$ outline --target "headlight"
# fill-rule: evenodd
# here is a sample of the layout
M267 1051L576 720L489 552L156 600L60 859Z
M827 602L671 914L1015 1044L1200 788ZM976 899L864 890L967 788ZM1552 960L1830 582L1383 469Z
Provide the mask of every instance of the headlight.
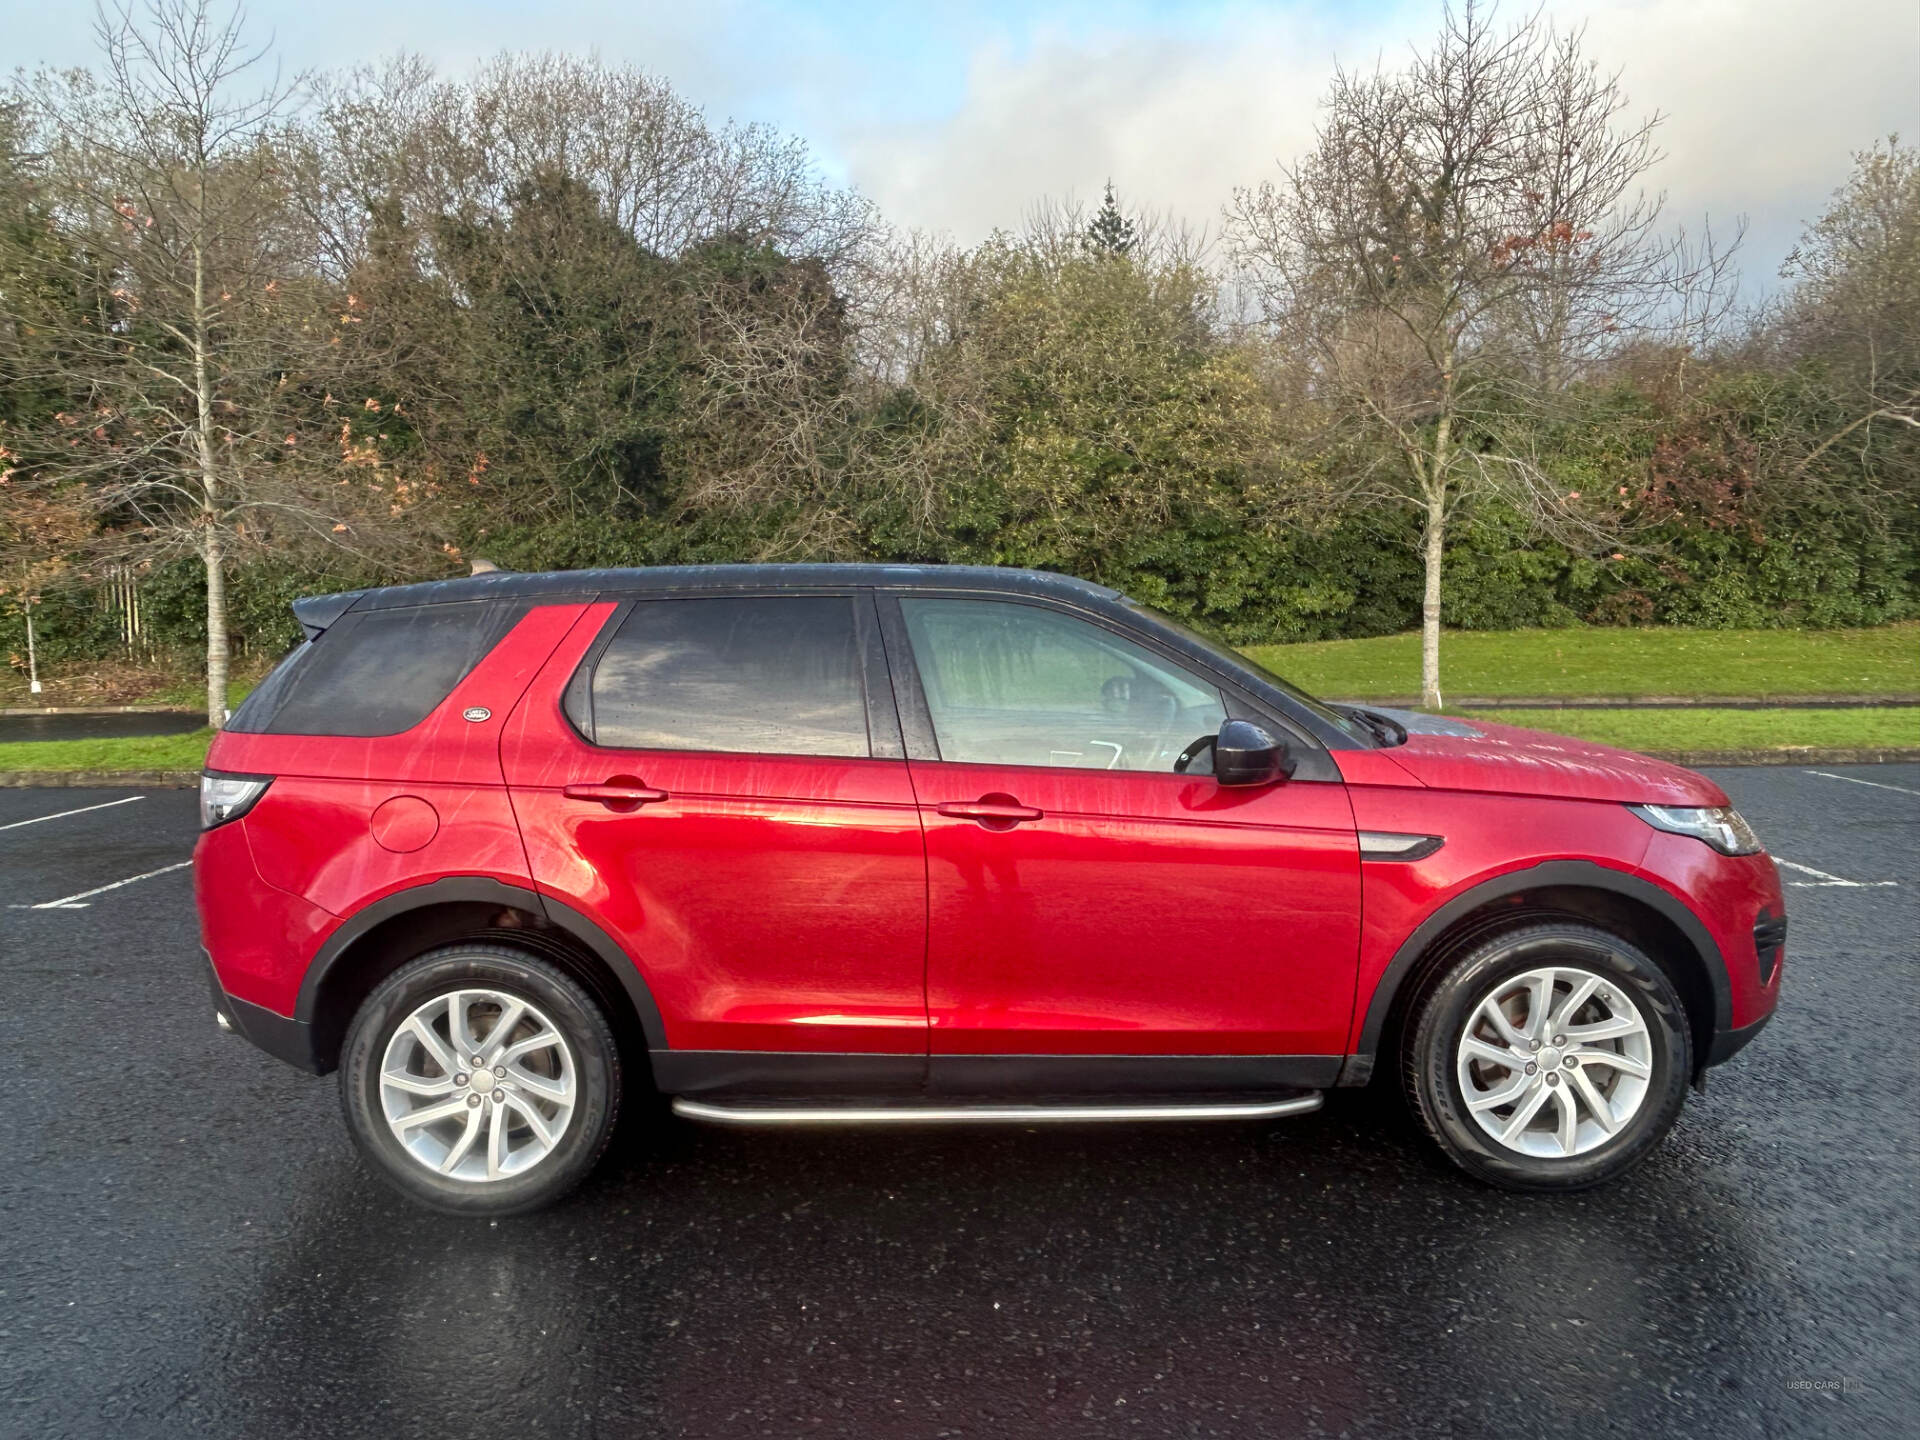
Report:
M1654 828L1699 839L1721 853L1732 856L1758 853L1762 848L1761 842L1749 824L1733 808L1685 808L1656 805L1631 805L1629 809Z
M244 815L267 789L272 777L247 776L206 771L201 777L200 794L200 815L203 829L210 829Z

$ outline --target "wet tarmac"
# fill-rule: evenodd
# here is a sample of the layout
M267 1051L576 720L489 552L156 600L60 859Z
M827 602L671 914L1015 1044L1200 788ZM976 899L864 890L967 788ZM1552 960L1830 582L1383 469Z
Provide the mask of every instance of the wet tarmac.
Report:
M1920 1430L1915 1040L1920 1031L1920 766L1715 771L1791 870L1789 972L1780 1020L1689 1104L1668 1144L1626 1181L1572 1198L1514 1197L1477 1187L1428 1153L1385 1092L1336 1093L1321 1114L1276 1124L1011 1132L749 1134L703 1129L654 1114L631 1126L601 1173L554 1211L495 1224L417 1211L363 1170L342 1129L335 1090L214 1031L200 974L187 870L99 889L185 860L195 827L190 792L0 791L0 1318L0 1434L27 1436L917 1436L1894 1435Z
M0 742L65 740L154 736L187 733L200 729L207 724L204 711L141 711L134 712L78 714L74 713L0 715Z

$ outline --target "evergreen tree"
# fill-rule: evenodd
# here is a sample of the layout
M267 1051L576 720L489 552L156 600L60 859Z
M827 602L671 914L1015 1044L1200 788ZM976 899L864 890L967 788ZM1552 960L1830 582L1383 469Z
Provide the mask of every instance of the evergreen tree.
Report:
M1110 179L1105 186L1102 206L1087 226L1084 242L1092 252L1123 256L1131 252L1137 243L1136 226L1132 219L1124 215L1118 205L1114 187Z

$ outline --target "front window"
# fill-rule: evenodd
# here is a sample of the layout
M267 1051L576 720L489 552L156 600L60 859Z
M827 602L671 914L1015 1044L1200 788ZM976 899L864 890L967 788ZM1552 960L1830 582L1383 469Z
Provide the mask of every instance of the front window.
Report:
M1096 625L1046 609L1014 602L908 596L900 600L942 759L970 763L1172 772L1176 760L1195 740L1215 734L1227 716L1219 690L1148 651Z
M1199 631L1152 608L1127 599L1128 606L1157 625L1177 633L1212 656L1226 668L1250 672L1326 722L1337 727L1345 734L1370 746L1379 744L1378 736L1352 717L1318 699L1291 682L1275 674L1242 652L1228 648Z

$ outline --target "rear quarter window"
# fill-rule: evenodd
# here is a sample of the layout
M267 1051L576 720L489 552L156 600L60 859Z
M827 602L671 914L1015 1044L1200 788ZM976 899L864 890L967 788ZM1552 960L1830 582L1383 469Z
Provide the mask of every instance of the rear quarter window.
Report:
M423 721L529 609L527 603L514 601L470 601L444 604L349 612L317 638L298 647L234 714L228 728L239 732L364 737L399 734Z

